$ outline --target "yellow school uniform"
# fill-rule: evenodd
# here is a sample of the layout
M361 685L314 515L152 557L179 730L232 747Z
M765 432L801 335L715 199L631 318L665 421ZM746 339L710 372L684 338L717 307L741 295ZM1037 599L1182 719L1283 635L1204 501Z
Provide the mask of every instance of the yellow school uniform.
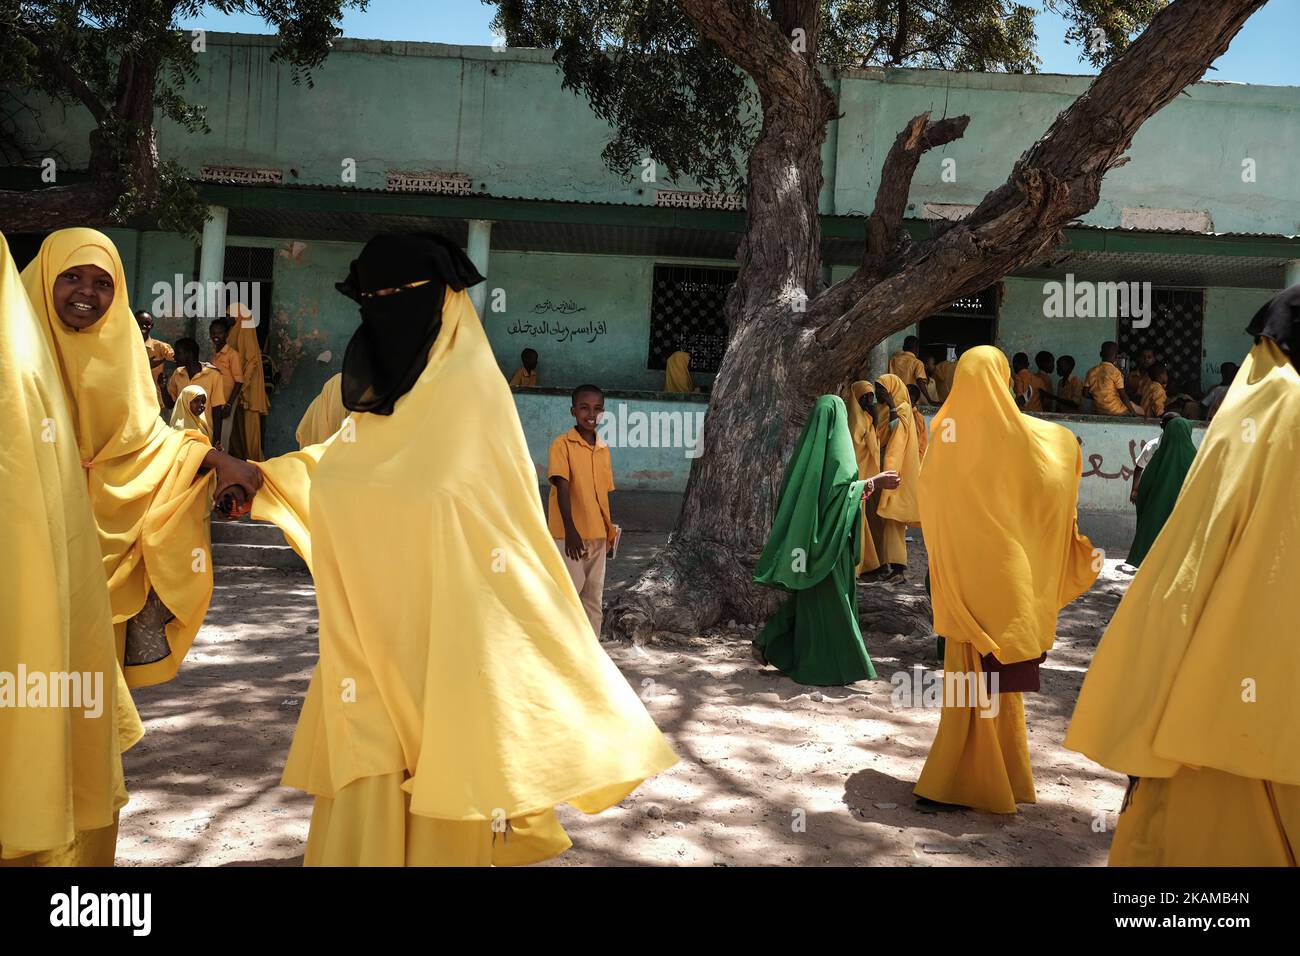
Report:
M546 859L569 846L552 808L564 802L590 814L609 808L676 759L630 685L600 647L536 501L536 477L512 397L466 292L446 290L440 330L420 378L389 415L354 413L355 442L337 437L258 465L266 480L253 502L253 517L276 522L313 571L320 614L320 654L286 764L282 783L314 794L316 802L305 858L308 864L509 864Z
M269 412L269 397L266 389L261 350L255 326L243 324L253 318L248 308L237 304L230 307L229 314L236 321L230 332L232 347L243 360L242 380L244 385L239 397L235 424L231 439L232 445L241 456L250 461L264 460L262 447L262 420Z
M1124 386L1124 376L1114 364L1104 361L1089 370L1084 379L1084 386L1091 394L1095 413L1102 415L1127 415L1128 409L1117 393Z
M239 353L228 344L213 356L212 366L218 370L221 375L225 395L227 399L233 394L235 385L243 383L244 374L243 369L243 360Z
M1146 387L1151 381L1147 374L1140 369L1135 368L1134 370L1129 372L1125 378L1125 390L1129 396L1140 401L1145 392Z
M614 490L611 458L608 445L598 437L594 446L588 444L574 427L556 437L550 445L548 456L548 478L560 477L569 480L571 518L582 540L604 539L612 543L614 533L607 493ZM561 540L565 539L565 530L558 503L558 489L551 483L548 507L548 526L553 538Z
M946 400L951 388L952 379L956 366L956 361L945 360L936 364L933 374L935 389L935 397L940 404Z
M200 384L192 383L185 386L177 396L172 412L169 424L174 428L181 429L193 429L210 438L211 432L211 426L205 415L195 416L191 408L193 400L203 395L205 401L205 411L207 398L205 389Z
M1167 397L1166 388L1157 382L1148 380L1145 391L1142 396L1143 412L1146 417L1153 418L1160 418L1165 412Z
M869 381L859 381L852 384L844 400L847 409L849 430L854 446L859 478L864 479L872 478L880 472L881 458L879 441L874 422L862 408L859 401L860 397L873 391L873 387ZM881 564L875 542L875 533L880 523L876 513L877 498L874 494L861 504L862 513L860 524L860 554L855 573L859 575L879 568Z
M905 386L914 384L926 378L926 373L923 361L912 353L904 350L892 354L888 361L888 373L896 376L902 380Z
M1022 407L1025 412L1041 412L1043 408L1038 387L1039 382L1037 376L1028 369L1023 369L1015 373L1012 386L1013 393L1017 398L1025 396L1025 403Z
M210 438L213 428L213 409L217 406L225 405L228 397L224 387L223 378L218 370L211 366L204 364L196 375L192 378L185 366L177 366L168 382L168 392L174 402L179 400L178 396L192 384L202 387L208 398L204 413L204 417Z
M1078 533L1076 509L1082 457L1075 436L1062 426L1021 414L1008 389L1009 369L1005 355L993 346L978 346L962 354L949 398L940 413L955 440L933 442L920 475L919 509L929 559L935 632L946 639L945 671L982 674L982 655L991 655L1003 665L1035 660L1053 647L1058 611L1090 587L1098 574L1089 540ZM1017 803L1035 800L1020 693L1002 693L996 717L981 716L978 707L945 700L938 733L914 792L930 799L998 813L1014 813ZM978 476L997 475L999 493L990 496Z
M538 373L537 369L530 371L523 367L519 367L512 376L509 383L511 387L536 387L538 384Z
M301 448L322 442L338 431L349 414L348 410L343 404L341 387L342 373L337 373L328 379L315 399L311 402L299 423L295 432L295 437Z
M690 356L688 352L678 351L670 355L666 362L664 392L679 393L690 393L696 391L689 369Z
M902 481L896 489L881 489L877 512L883 521L883 559L890 564L905 565L907 560L906 528L919 526L920 516L917 506L917 481L920 470L919 440L907 390L900 378L892 373L880 377L876 383L884 386L892 398L897 417L895 423L885 425L889 432L883 443L883 470L897 471Z
M123 665L130 687L158 684L174 677L201 624L213 591L209 525L214 476L199 473L211 444L197 432L174 430L160 419L138 326L129 306L124 271L116 248L106 236L92 229L64 229L47 236L38 254L22 273L22 280L60 369L62 385L72 414L80 458L85 466L111 600L119 660L125 657L126 621L141 611L151 589L174 616L165 627L170 654L155 662ZM116 295L106 314L88 329L77 332L67 328L55 313L51 292L57 274L75 264L96 264L114 277Z
M160 404L162 404L162 380L164 372L163 361L174 361L174 351L171 345L151 338L144 339L145 351L150 363L150 373L157 391Z
M1295 547L1300 535L1300 373L1270 338L1254 345L1205 434L1172 513L1128 589L1093 655L1064 744L1113 771L1140 778L1115 832L1110 855L1112 864L1178 866L1293 865L1300 840L1300 745L1295 678L1300 672L1300 646L1294 638Z
M1081 407L1075 408L1059 407L1057 411L1077 413L1082 410L1083 392L1084 384L1076 375L1072 374L1067 378L1058 380L1056 393L1058 397L1074 402Z
M0 706L0 866L27 865L111 866L115 856L117 811L127 802L120 754L144 733L116 661L112 615L94 518L76 442L71 410L41 322L33 311L4 238L0 234L0 421L0 514L0 550L15 566L0 578L0 671L15 676L21 663L29 674L102 674L99 714L88 706Z

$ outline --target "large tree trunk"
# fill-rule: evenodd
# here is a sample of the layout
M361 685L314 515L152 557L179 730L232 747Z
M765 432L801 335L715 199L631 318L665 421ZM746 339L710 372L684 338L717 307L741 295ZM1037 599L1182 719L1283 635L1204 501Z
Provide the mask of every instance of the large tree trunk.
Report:
M728 302L729 343L710 398L702 456L694 461L677 527L664 551L633 586L620 595L606 616L610 635L640 640L658 632L693 634L723 618L752 621L768 616L780 596L752 584L752 569L767 537L787 459L816 397L839 392L859 374L870 347L948 304L1035 260L1060 242L1064 226L1096 204L1104 172L1124 162L1123 155L1140 125L1204 72L1263 0L1180 0L1164 10L1126 53L1109 65L1015 166L1006 184L991 193L969 217L923 245L912 245L901 225L911 176L923 151L961 136L967 117L934 122L919 115L899 135L883 167L875 211L867 223L865 260L851 278L821 291L816 197L822 182L820 147L835 105L810 61L791 55L784 40L795 27L815 29L818 3L807 0L772 1L775 23L734 0L679 0L705 36L752 76L764 101L764 128L749 164L748 230L738 255L740 271ZM799 290L810 297L805 312L797 308Z

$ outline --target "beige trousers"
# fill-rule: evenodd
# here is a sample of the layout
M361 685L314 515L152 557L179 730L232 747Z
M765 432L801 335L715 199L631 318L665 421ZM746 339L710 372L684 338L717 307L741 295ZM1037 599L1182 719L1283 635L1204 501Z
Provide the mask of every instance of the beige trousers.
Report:
M600 637L603 614L602 599L606 567L607 543L605 538L591 540L585 539L586 556L579 560L570 559L565 552L564 539L556 539L556 543L565 562L596 636Z
M223 415L220 439L222 448L228 453L230 448L230 441L233 428L234 418L234 407L227 405L227 413Z

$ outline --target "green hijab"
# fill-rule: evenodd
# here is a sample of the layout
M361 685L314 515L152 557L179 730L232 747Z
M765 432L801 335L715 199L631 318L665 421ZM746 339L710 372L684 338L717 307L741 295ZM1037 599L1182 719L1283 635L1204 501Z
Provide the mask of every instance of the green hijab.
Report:
M1137 568L1147 554L1172 511L1186 475L1196 454L1196 447L1191 438L1192 430L1190 421L1181 417L1170 419L1163 429L1159 446L1139 481L1136 501L1137 513L1137 530L1126 562Z
M853 548L852 565L859 560L860 541L856 523L860 517L859 503L865 482L858 479L857 459L849 431L847 409L839 396L825 395L818 398L785 473L771 533L754 571L755 582L791 591L805 590L821 582L831 571L847 546Z

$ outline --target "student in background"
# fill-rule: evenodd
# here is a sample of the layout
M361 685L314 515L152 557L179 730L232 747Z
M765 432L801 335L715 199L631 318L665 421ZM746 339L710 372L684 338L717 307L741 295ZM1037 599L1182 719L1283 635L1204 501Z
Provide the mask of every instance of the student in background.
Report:
M233 425L233 413L243 388L244 374L242 358L228 343L229 330L226 319L220 318L210 322L210 334L214 355L212 364L221 374L225 397L220 410L220 427L213 432L214 438L220 435L220 447L228 449Z
M666 362L664 392L677 393L692 393L700 390L694 385L690 370L690 352L679 350L670 355Z
M917 480L920 470L919 443L907 388L897 375L886 374L876 381L876 397L889 416L878 431L883 449L882 469L899 475L902 484L881 491L878 513L882 520L881 550L883 559L889 566L889 575L885 583L893 585L905 583L907 562L906 528L919 526L920 517L917 505Z
M1185 477L1195 456L1196 450L1189 420L1168 412L1161 419L1161 435L1146 444L1136 461L1131 500L1137 507L1137 527L1125 564L1120 567L1125 570L1136 570L1150 549L1172 511Z
M1125 388L1128 394L1141 402L1151 377L1150 370L1157 360L1153 349L1143 348L1138 353L1134 368L1127 373L1125 381Z
M1011 390L1018 407L1025 411L1043 411L1037 388L1037 377L1030 371L1028 354L1024 352L1016 352L1012 359L1012 368L1013 374Z
M1051 352L1043 350L1037 353L1035 357L1035 363L1037 370L1034 374L1036 392L1043 411L1056 412L1055 389L1052 379L1052 373L1055 361Z
M1080 379L1073 374L1076 364L1074 358L1069 355L1063 355L1056 361L1056 370L1059 380L1054 397L1057 412L1077 413L1082 407L1084 385Z
M874 477L880 470L881 450L875 423L875 401L873 387L869 381L861 380L851 385L845 397L849 432L854 448L859 478L864 480ZM883 566L876 543L881 537L880 520L876 512L877 502L870 494L863 497L859 556L854 573L859 576L877 571Z
M1146 384L1142 399L1143 414L1149 418L1159 418L1165 413L1167 393L1168 375L1167 368L1163 363L1155 362L1145 370Z
M1126 390L1124 376L1115 363L1118 356L1118 344L1112 340L1103 343L1100 352L1101 363L1089 370L1084 380L1084 395L1093 401L1094 412L1099 415L1121 416L1130 415L1140 416L1143 412Z
M905 338L902 349L891 356L888 362L888 373L897 376L902 382L904 386L916 384L924 388L927 378L926 368L919 356L920 348L919 338L913 334Z
M262 425L270 407L269 398L266 390L261 348L257 336L257 328L252 311L243 303L232 303L227 310L227 323L232 347L242 360L243 382L238 395L238 405L233 398L229 404L235 410L231 453L250 461L265 460L262 448Z
M604 411L602 390L593 385L580 385L572 394L571 412L576 426L552 440L549 452L548 477L551 487L548 509L549 528L564 558L595 635L599 638L603 617L602 602L607 552L616 543L617 526L612 523L608 495L614 488L611 459L608 445L596 435L596 427Z
M945 402L950 391L953 377L958 359L954 358L937 362L934 366L932 375L934 386L935 398L938 404Z
M515 371L508 384L512 387L538 387L538 354L533 348L525 348L521 354L521 367Z
M918 407L921 398L918 386L914 384L907 387L908 392L912 405L912 413L917 435L918 453L920 460L924 459L928 441L928 431L925 419Z
M191 383L181 390L171 414L170 423L173 428L182 429L194 429L210 439L209 423L205 415L207 404L207 395L202 386Z
M1212 420L1228 390L1235 378L1239 367L1236 363L1226 362L1221 365L1221 382L1209 390L1201 400L1201 404L1206 420Z
M199 362L199 344L192 338L184 337L175 341L174 350L178 365L168 382L169 410L185 388L192 383L201 386L208 397L204 416L209 428L209 435L215 438L219 434L226 401L223 379L220 372L212 366ZM214 443L214 447L221 447L219 443Z
M144 344L150 367L150 371L158 397L160 409L164 404L162 379L164 372L164 362L175 360L172 346L152 338L153 317L147 310L138 310L134 314L144 340Z

